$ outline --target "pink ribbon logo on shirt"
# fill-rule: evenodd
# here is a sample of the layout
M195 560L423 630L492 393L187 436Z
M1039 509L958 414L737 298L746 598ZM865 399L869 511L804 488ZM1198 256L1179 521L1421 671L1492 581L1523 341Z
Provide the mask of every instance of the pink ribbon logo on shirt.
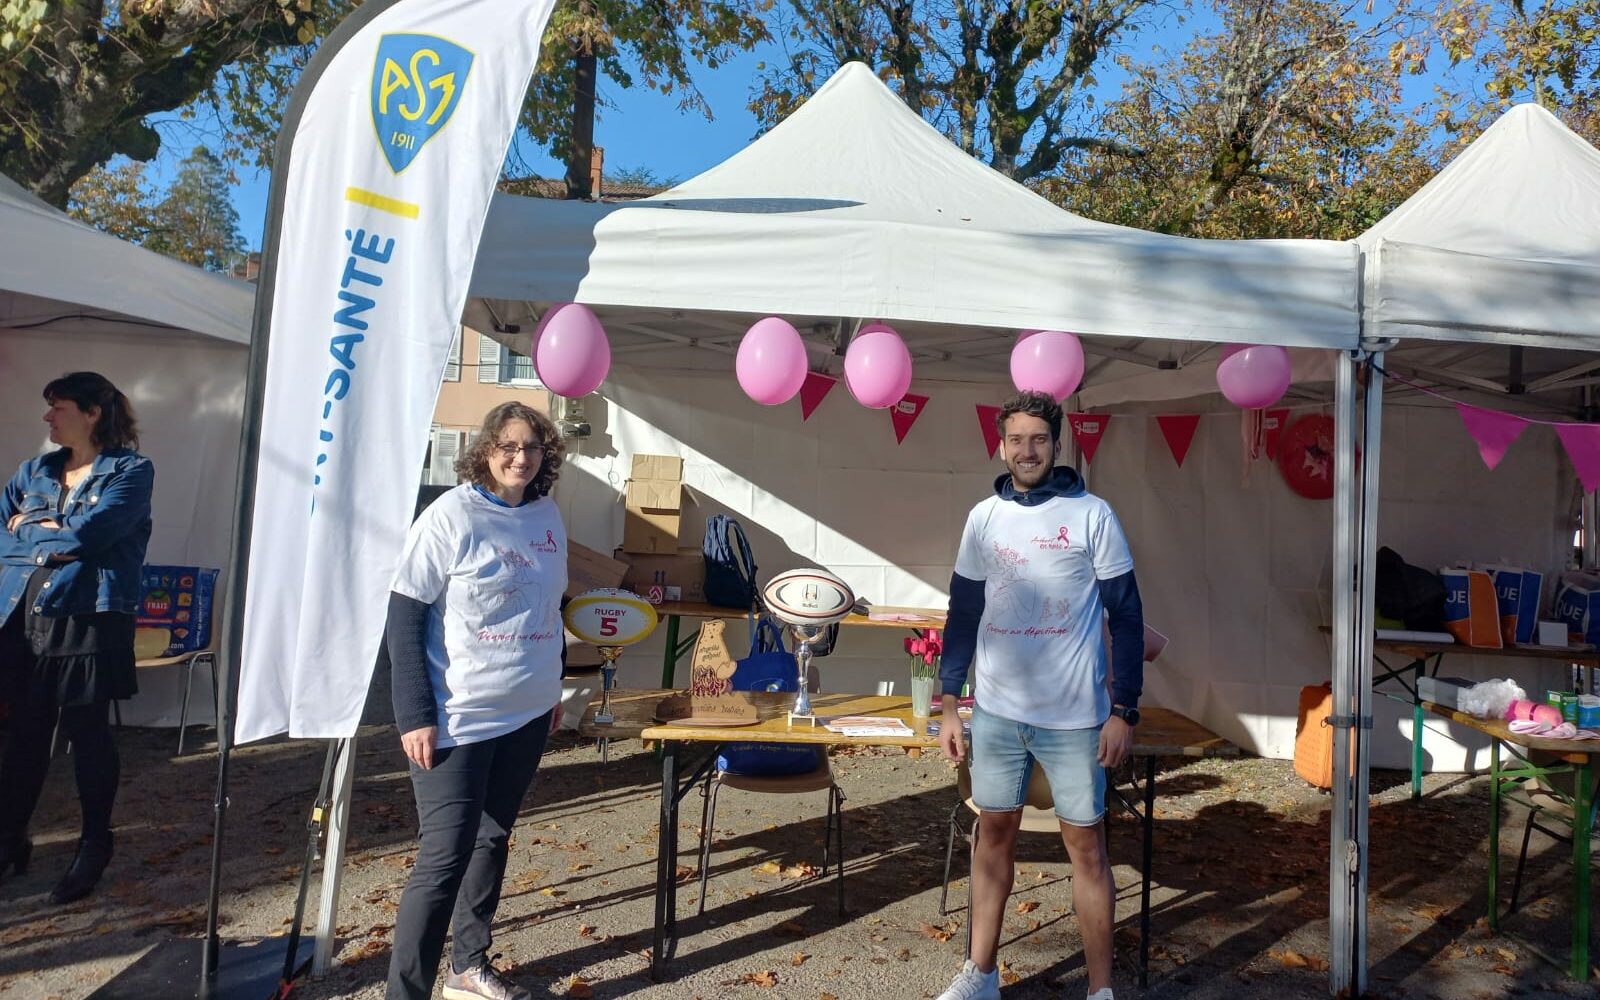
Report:
M1058 540L1065 544L1069 544L1069 539L1068 528L1065 526L1060 526L1058 532Z

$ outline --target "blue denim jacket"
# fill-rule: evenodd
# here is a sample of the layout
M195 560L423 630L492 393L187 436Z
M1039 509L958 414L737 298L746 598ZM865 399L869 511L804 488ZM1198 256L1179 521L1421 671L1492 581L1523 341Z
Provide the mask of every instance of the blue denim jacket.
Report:
M107 449L94 459L89 474L67 500L64 513L58 513L66 451L61 449L25 461L0 496L0 623L8 619L25 594L29 578L38 566L53 566L32 613L50 618L100 611L135 613L141 600L141 571L152 527L151 502L154 474L152 461L130 449ZM14 532L4 529L18 512L25 516ZM56 521L60 528L41 527L43 521ZM52 557L74 557L72 561L57 561Z

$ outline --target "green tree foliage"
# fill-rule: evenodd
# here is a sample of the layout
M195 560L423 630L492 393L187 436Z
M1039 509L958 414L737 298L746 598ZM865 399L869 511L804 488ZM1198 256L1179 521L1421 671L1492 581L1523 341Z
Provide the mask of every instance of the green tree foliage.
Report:
M1439 125L1455 134L1475 134L1513 103L1535 101L1564 119L1569 126L1592 142L1600 142L1600 5L1600 0L1457 0L1441 2L1392 45L1391 57L1412 73L1427 72L1430 61L1444 63L1467 80L1444 89Z
M1400 103L1405 65L1390 58L1388 46L1412 21L1403 2L1374 17L1362 18L1366 0L1214 0L1206 18L1216 28L1195 33L1178 53L1159 53L1151 62L1124 61L1130 79L1101 122L1101 143L1075 151L1060 174L1039 185L1047 195L1075 211L1098 218L1152 230L1207 237L1291 237L1350 238L1377 221L1431 176L1435 163L1429 120Z
M55 205L65 205L74 182L118 154L148 162L162 144L152 116L209 110L224 124L228 142L218 148L227 159L262 166L269 165L283 108L315 46L359 0L0 0L0 169ZM683 106L710 113L689 72L694 59L710 65L766 36L759 11L769 0L561 0L545 34L538 71L520 122L531 139L562 157L572 104L570 62L574 45L593 46L608 81L622 87L642 85L682 95Z
M204 146L197 146L183 162L162 200L156 205L153 214L154 225L145 243L149 248L211 271L228 273L242 258L246 246L239 230L239 217L230 200L228 167Z
M183 162L165 193L157 198L146 181L144 164L128 160L114 167L96 167L74 185L68 210L73 216L117 237L206 269L227 274L242 258L246 248L239 230L239 217L230 200L228 167L205 147L199 146Z
M1020 181L1055 174L1068 150L1098 141L1081 133L1091 105L1097 63L1155 6L1147 0L1017 0L981 3L964 0L788 0L775 11L774 24L785 58L765 67L750 106L766 128L782 120L843 63L863 61L894 87L903 99L965 150Z
M115 167L97 167L82 178L73 186L68 206L69 213L76 218L121 239L142 245L156 226L154 219L155 206L145 175L145 164L134 161L126 161Z

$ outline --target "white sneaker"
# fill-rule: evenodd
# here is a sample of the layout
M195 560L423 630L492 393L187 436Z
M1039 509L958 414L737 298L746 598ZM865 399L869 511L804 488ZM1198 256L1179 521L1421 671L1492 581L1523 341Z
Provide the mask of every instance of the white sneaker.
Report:
M1114 1000L1113 991L1111 987L1104 987L1088 995L1087 1000Z
M938 996L937 1000L999 1000L1000 996L998 965L988 973L982 972L969 958L948 989Z

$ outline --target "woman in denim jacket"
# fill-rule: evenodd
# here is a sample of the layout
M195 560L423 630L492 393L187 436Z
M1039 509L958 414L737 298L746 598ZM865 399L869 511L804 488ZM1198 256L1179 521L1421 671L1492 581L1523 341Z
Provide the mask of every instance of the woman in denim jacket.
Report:
M50 382L42 394L50 406L43 418L58 449L25 461L0 496L0 690L11 706L10 730L0 768L0 873L25 870L32 848L25 832L47 775L52 731L59 715L61 730L71 742L82 815L81 834L75 857L49 898L59 905L91 893L112 855L111 815L119 778L119 760L107 718L110 700L132 697L136 689L133 640L142 566L151 529L152 462L136 452L138 434L128 399L100 374L79 371Z

